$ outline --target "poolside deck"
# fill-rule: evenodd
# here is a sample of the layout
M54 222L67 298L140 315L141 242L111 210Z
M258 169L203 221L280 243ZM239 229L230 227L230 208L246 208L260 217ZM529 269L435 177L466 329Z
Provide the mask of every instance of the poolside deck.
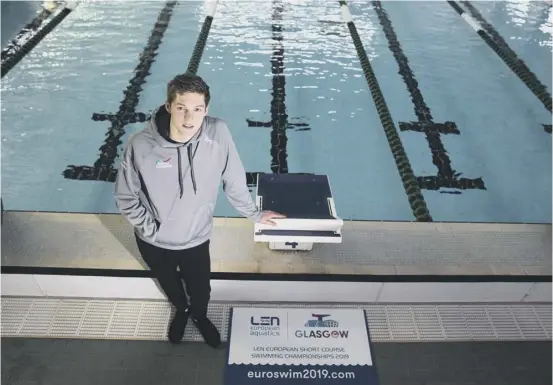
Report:
M253 224L246 219L232 218L216 218L212 243L212 268L214 272L318 274L405 275L551 275L552 263L552 250L551 225L393 222L347 221L343 229L343 242L339 244L316 244L312 251L289 252L271 251L266 244L253 242ZM139 255L131 228L121 216L109 214L83 214L24 212L5 212L2 230L2 266L63 267L90 269L108 269L141 270L147 269Z
M198 332L191 326L187 328L183 344L175 347L166 342L166 333L170 312L169 304L157 301L129 301L62 299L2 298L2 379L4 383L39 383L44 385L125 384L171 385L180 384L222 385L228 344L215 350L202 343ZM454 385L546 385L551 383L551 304L426 305L406 304L389 305L355 304L347 306L365 308L371 335L374 359L381 385L445 384ZM210 316L222 332L223 341L227 341L229 306L267 306L263 304L212 303L209 310ZM304 308L314 304L299 304Z

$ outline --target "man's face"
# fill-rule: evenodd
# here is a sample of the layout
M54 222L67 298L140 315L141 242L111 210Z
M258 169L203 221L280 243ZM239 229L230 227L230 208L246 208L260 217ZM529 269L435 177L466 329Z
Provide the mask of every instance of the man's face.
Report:
M205 99L203 94L195 93L183 93L177 95L175 99L170 105L166 105L167 110L171 115L171 126L179 136L190 138L198 131L202 124L204 118L207 114L207 108L205 104Z

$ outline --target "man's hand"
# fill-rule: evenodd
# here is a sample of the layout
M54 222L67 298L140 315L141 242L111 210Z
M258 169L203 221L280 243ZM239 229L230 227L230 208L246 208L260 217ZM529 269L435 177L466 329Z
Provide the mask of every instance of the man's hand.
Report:
M286 218L287 217L283 215L272 211L263 211L263 214L260 221L261 224L272 225L276 225L276 222L272 221L272 219Z

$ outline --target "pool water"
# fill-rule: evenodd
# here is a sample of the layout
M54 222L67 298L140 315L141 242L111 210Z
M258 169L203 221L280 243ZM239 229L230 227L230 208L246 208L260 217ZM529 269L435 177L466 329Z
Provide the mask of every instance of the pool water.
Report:
M221 1L217 8L198 72L209 84L213 95L209 114L227 120L247 172L312 173L329 175L338 215L344 219L365 220L413 221L414 217L349 32L336 0ZM551 123L551 113L478 35L446 2L383 1L381 13L369 2L349 2L349 8L415 174L441 184L437 190L428 183L421 190L434 221L481 222L551 223L551 136L542 125ZM63 177L69 165L91 166L99 159L111 122L91 119L94 114L116 114L135 68L164 2L83 2L2 80L2 199L6 210L107 213L117 213L110 180L81 180ZM551 92L553 12L549 3L504 1L472 3ZM148 113L164 102L167 81L186 70L208 8L203 0L177 3L151 69L142 87L136 112ZM433 159L437 144L428 142L426 133L417 131L421 108L431 113L433 124L442 124L442 153ZM238 216L222 193L215 212L216 216ZM128 123L116 149L121 154L128 135L145 127L145 123ZM468 181L463 188L437 177L440 172ZM270 121L276 119L288 130L275 133ZM408 81L415 78L419 96L412 97L414 85ZM390 33L396 34L399 46L389 43Z

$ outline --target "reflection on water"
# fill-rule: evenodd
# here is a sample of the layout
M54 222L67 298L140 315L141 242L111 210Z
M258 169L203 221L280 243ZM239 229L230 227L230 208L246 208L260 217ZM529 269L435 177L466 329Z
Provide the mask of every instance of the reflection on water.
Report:
M412 219L384 131L361 69L357 55L337 1L315 0L220 1L199 70L215 88L213 110L231 122L249 172L269 171L318 172L330 175L343 218L398 220ZM162 6L159 2L86 2L33 50L2 83L3 100L2 111L2 173L7 176L3 194L7 209L95 212L116 212L112 197L113 187L99 182L65 180L61 172L70 164L93 164L98 158L98 144L104 142L107 122L90 119L95 112L112 112L117 108L150 33L150 27ZM443 138L453 163L466 175L478 175L493 181L489 193L452 198L424 193L436 217L464 221L547 221L550 190L544 159L551 156L541 124L548 121L536 115L534 96L528 93L510 95L510 90L519 90L520 81L445 2L385 2L402 45L437 120L457 121L462 135ZM544 83L550 84L550 49L535 43L551 39L551 9L541 4L522 4L511 2L482 2L475 5ZM208 9L205 1L181 1L140 95L140 110L146 110L163 92L167 75L181 69L189 58ZM376 14L369 3L357 1L351 5L352 15L394 120L401 122L413 119L412 103ZM400 132L413 167L419 176L435 170L426 140L418 133ZM20 167L29 161L30 149L37 167ZM143 127L138 125L126 127L128 133Z
M518 35L506 36L509 39L516 39L520 40L533 41L537 43L541 46L548 46L553 48L552 40L553 30L553 8L549 2L543 1L503 1L498 3L504 4L507 24L511 24L523 30ZM544 34L538 37L536 33L538 30Z
M278 1L286 10L286 17L279 21L288 53L285 59L287 69L285 76L305 75L323 78L327 75L320 68L326 64L332 64L356 73L361 72L355 50L351 47L348 29L344 27L340 8L337 2L322 0L301 1ZM273 1L253 1L246 3L250 12L244 12L243 8L237 6L236 2L219 2L217 14L225 17L215 17L209 37L210 42L217 42L217 46L232 50L235 55L235 65L259 67L261 72L271 75L267 63L245 63L248 54L257 53L271 55L273 50L271 25L275 22L271 19ZM377 56L376 51L371 46L372 38L378 31L377 26L373 25L372 20L367 19L357 21L357 29L363 37L366 51L371 59Z
M539 30L543 32L544 34L548 34L549 35L548 39L543 41L539 42L540 45L548 45L553 50L553 7L550 6L548 10L547 11L547 19L544 23L539 26Z

